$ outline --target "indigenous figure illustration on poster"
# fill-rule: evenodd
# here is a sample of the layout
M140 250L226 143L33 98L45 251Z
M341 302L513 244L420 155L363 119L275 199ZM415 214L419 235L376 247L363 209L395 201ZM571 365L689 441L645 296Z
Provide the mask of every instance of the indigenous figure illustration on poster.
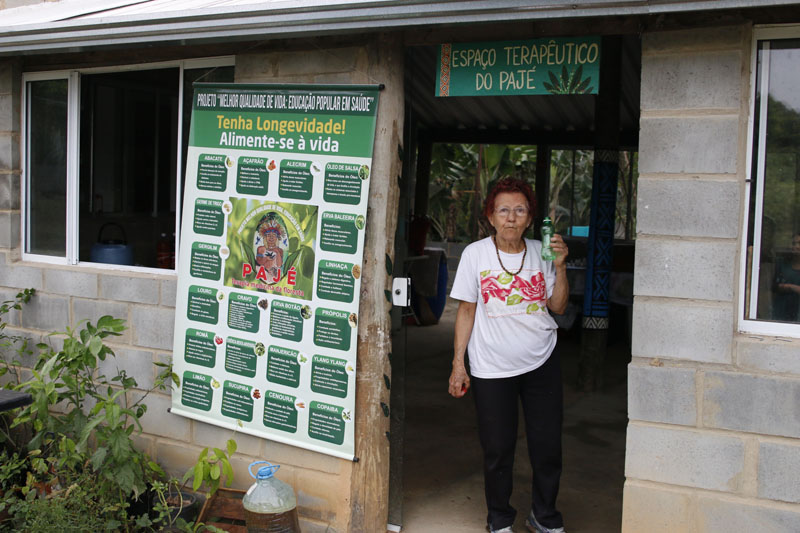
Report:
M232 210L228 220L227 243L230 253L225 264L225 286L241 288L311 301L314 278L318 206L242 199L231 197Z

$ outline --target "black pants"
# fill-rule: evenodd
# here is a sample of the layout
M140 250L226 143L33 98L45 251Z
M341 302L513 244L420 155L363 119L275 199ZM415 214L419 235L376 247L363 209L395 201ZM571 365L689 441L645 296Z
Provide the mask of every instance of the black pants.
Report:
M539 523L549 528L563 527L563 517L556 507L562 464L561 436L563 413L563 402L560 360L557 349L542 366L525 374L508 378L486 379L471 377L471 383L477 409L479 435L484 455L485 494L488 510L487 522L494 530L513 525L517 511L510 505L513 480L513 467L518 425L518 403L522 403L530 462L533 470L531 509Z

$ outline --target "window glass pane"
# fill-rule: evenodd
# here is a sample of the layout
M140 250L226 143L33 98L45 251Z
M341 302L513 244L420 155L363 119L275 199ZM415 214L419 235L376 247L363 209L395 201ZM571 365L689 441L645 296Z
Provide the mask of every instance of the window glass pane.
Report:
M30 253L63 257L66 253L66 179L67 145L67 103L68 83L66 79L29 82L27 86L28 128L29 142L27 148L27 203L26 252Z
M86 261L165 268L173 268L171 250L175 228L175 216L179 69L171 68L90 75L83 75L81 79L81 117L79 235L80 261Z
M589 231L594 152L590 150L552 150L551 154L549 215L554 223L556 233L578 237L587 237Z
M763 212L761 220L761 240L756 319L786 322L800 322L800 91L796 90L800 83L800 40L771 41L769 51L759 50L759 69L763 69L768 55L768 87L758 87L757 118L760 103L767 97L766 124L759 124L758 128L765 128L766 139L763 147L759 147L756 140L756 168L763 168ZM754 200L751 204L750 220L754 221L757 214ZM750 245L754 244L751 230Z

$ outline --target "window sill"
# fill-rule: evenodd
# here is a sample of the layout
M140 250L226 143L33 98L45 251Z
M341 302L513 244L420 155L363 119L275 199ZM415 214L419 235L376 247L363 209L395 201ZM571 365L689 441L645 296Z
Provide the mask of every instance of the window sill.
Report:
M138 277L154 277L157 279L172 280L177 279L177 270L163 269L149 267L84 262L73 265L69 265L64 262L63 258L42 258L38 257L24 257L16 261L8 262L17 266L22 266L79 272L92 273L108 275L122 275Z

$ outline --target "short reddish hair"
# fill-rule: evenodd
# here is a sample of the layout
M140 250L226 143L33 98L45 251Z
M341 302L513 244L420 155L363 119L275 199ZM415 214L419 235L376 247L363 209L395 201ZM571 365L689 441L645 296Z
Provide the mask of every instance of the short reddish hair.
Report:
M484 208L484 215L488 218L493 214L495 207L495 201L498 194L505 193L520 193L526 198L532 219L536 218L537 210L536 201L533 190L527 182L517 178L508 177L502 179L495 184L487 195Z

